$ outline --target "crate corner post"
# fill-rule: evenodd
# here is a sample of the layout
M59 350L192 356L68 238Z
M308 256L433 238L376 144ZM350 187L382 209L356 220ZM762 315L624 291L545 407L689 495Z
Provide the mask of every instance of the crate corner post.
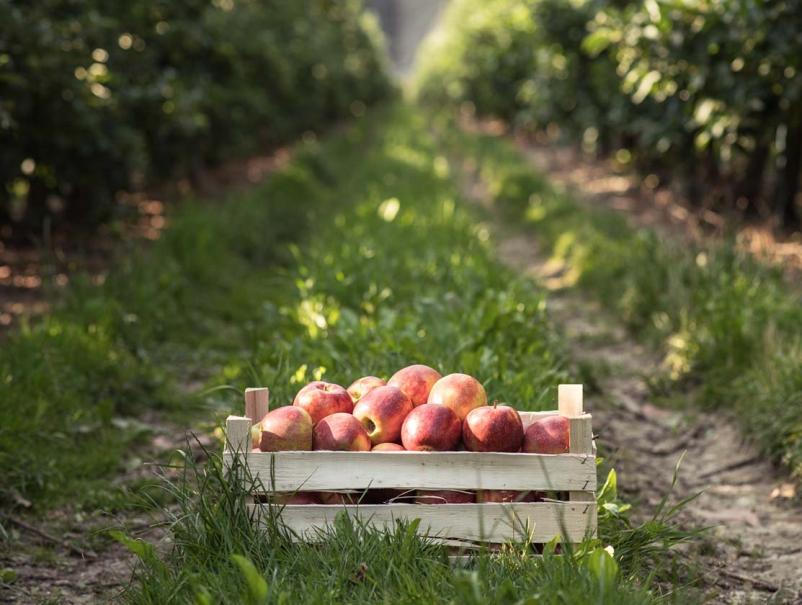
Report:
M595 465L594 447L592 431L592 415L584 412L583 384L560 384L558 388L558 409L560 414L569 420L569 454L585 454L591 456L586 462ZM588 532L595 537L597 530L597 526L595 484L588 490L568 492L570 502L594 507L589 518Z
M226 418L224 452L231 455L246 454L251 450L251 429L252 423L250 418L246 417L230 415Z
M244 416L250 418L253 423L259 422L269 410L269 389L266 387L258 387L254 388L246 388L244 394Z

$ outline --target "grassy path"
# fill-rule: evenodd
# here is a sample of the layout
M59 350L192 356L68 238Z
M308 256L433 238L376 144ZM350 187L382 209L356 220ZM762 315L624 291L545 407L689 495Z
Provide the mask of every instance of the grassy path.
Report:
M553 405L555 384L569 373L561 342L548 318L544 292L495 261L488 230L478 215L463 205L446 159L437 151L421 117L406 107L396 107L367 121L359 130L375 128L374 137L365 143L357 137L336 156L326 153L318 159L329 166L321 192L334 192L341 203L328 218L315 223L312 236L294 250L293 259L281 276L275 276L269 300L276 308L249 360L229 361L230 379L239 387L259 382L273 387L273 398L278 405L288 401L301 382L320 376L344 384L365 373L385 375L414 359L445 370L462 370L482 377L491 398L512 402L523 409L540 409ZM663 540L682 539L660 523L653 534L636 526L629 532L620 531L623 520L602 514L602 541L619 547L618 572L599 570L591 561L610 556L588 544L595 557L532 559L513 547L499 558L481 557L475 564L475 574L451 571L442 548L414 539L406 526L387 536L339 523L320 547L292 545L280 531L251 532L233 492L209 470L198 495L177 488L178 506L189 515L179 515L174 529L181 545L163 558L148 557L128 598L134 603L162 602L170 594L230 602L238 600L231 587L242 586L242 573L229 555L242 553L269 578L267 602L461 602L511 602L535 594L544 602L582 602L589 599L647 604L656 598L645 567L665 569ZM228 400L232 410L240 407L236 398Z
M553 407L557 382L593 376L572 362L560 327L553 324L546 290L498 262L487 214L463 203L459 184L420 116L410 107L397 106L369 115L352 129L298 150L292 162L263 185L219 203L188 203L170 216L171 225L158 245L121 263L115 277L99 288L76 288L70 301L41 324L17 334L3 360L9 406L3 410L19 431L48 432L47 413L61 406L77 425L82 418L95 421L90 439L80 432L59 436L63 461L37 449L13 464L6 503L22 493L34 502L32 517L67 517L71 539L91 547L99 556L88 566L60 547L41 547L15 530L3 544L2 565L19 571L16 583L2 588L23 603L45 598L77 603L90 589L118 603L241 602L248 591L267 594L266 602L405 602L514 603L529 597L543 603L651 603L684 598L686 577L674 575L682 566L669 549L688 536L662 517L645 525L631 519L612 489L606 493L598 542L588 542L578 556L533 558L514 545L498 557L479 556L471 569L453 572L442 548L417 539L406 526L387 536L341 522L319 548L293 545L281 531L252 532L235 491L223 479L215 456L205 468L189 464L189 484L174 475L165 492L139 476L127 479L125 467L143 468L138 448L163 436L169 452L180 438L174 426L193 426L208 435L229 411L240 411L242 387L269 384L274 405L286 404L302 382L321 377L344 384L365 373L384 375L415 360L448 371L465 371L482 378L490 396L528 410ZM140 564L132 587L121 597L114 581L81 586L75 570L84 565L99 579L112 577L131 563L103 530L103 518L133 538L122 542L139 555ZM268 582L247 582L233 554L243 554ZM15 411L30 393L39 393L40 415L33 418ZM24 371L36 350L52 359L50 368ZM10 465L19 437L9 430L0 443ZM193 398L187 395L186 386L228 386ZM60 569L58 578L43 589L44 569ZM171 522L170 531L153 531L147 520ZM28 475L44 467L40 483L25 483ZM88 535L80 519L97 518ZM613 546L615 560L601 547ZM141 428L156 413L149 431Z
M644 512L656 508L665 494L672 491L677 498L700 493L677 517L687 527L712 527L712 531L690 553L699 567L693 570L699 582L709 588L710 596L723 603L759 602L769 597L782 601L802 596L802 583L798 571L802 562L802 512L779 496L784 480L754 446L745 443L738 427L724 416L694 410L678 411L654 406L650 379L665 372L659 356L632 337L621 322L581 291L567 288L552 291L549 298L552 319L564 335L572 360L586 369L596 392L590 399L600 449L617 470L621 490L628 500L640 503ZM502 228L496 233L500 260L538 281L557 280L567 267L557 272L538 246L536 234L515 232ZM677 485L670 485L676 465L680 464Z
M766 457L785 466L793 477L802 476L802 354L802 306L799 291L788 286L779 268L767 266L726 243L709 242L699 245L631 225L621 213L582 204L531 166L511 143L492 136L460 134L460 129L448 128L452 147L462 148L480 170L504 219L529 226L552 257L554 266L568 268L559 280L563 286L579 286L621 318L628 330L663 354L667 374L655 390L664 392L666 403L682 406L691 401L701 408L719 411L739 423Z
M503 183L493 191L480 175L492 172L493 161L503 159L506 171L526 170L525 156L510 154L506 142L482 140L486 162L470 153L471 145L462 146L452 157L452 166L462 172L465 195L497 217L494 234L500 259L510 267L542 284L550 284L550 316L564 335L572 362L586 368L597 393L592 406L601 450L618 470L622 492L651 511L672 488L671 478L677 463L682 461L674 495L682 497L699 494L678 516L687 527L711 527L712 531L690 553L699 567L693 571L717 603L760 602L770 597L780 602L793 602L802 596L802 580L798 574L802 559L802 510L787 499L793 488L757 448L744 440L740 427L725 414L715 414L692 407L679 410L654 406L655 385L668 378L664 360L655 350L637 341L624 323L604 308L590 292L576 288L570 275L578 269L570 260L561 262L550 253L547 240L540 239L537 224L512 227L499 213L500 195L511 190ZM662 393L663 397L681 397L681 387ZM496 149L500 157L489 158Z

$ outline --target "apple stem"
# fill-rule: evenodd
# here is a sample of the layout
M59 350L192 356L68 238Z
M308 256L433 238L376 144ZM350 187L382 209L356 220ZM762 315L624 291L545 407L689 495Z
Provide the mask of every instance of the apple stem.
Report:
M496 408L499 402L497 401L499 400L494 400L493 405L493 406L491 407Z

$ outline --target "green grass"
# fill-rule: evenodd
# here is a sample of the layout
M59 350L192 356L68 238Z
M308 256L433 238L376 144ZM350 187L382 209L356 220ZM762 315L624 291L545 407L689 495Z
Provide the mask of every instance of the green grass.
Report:
M675 394L685 388L700 405L732 415L769 457L787 466L795 477L802 478L802 299L784 281L780 272L736 251L732 243L693 246L629 226L625 216L609 210L580 205L571 196L552 187L545 176L537 172L510 142L493 136L468 134L446 126L443 130L447 147L462 158L475 162L497 208L506 219L529 230L554 258L565 263L567 284L581 286L594 294L627 323L633 332L664 352L668 380L660 389Z
M369 116L361 128L377 129L368 142L356 135L333 153L328 143L317 158L324 176L310 201L318 206L331 205L331 215L313 224L303 246L291 246L294 259L272 277L270 292L250 327L251 349L231 358L220 371L219 380L239 388L259 384L270 385L273 405L287 404L302 382L319 377L345 384L365 373L385 375L413 361L428 363L444 371L468 371L483 380L491 398L506 401L521 409L541 409L555 406L555 384L570 377L542 290L500 266L493 256L486 226L458 200L457 187L421 118L404 106ZM267 512L268 528L256 532L242 504L245 491L223 475L216 455L205 468L187 467L185 480L167 484L170 499L179 505L170 511L174 547L161 557L150 545L117 536L141 557L141 565L126 597L129 603L191 602L204 603L361 603L366 602L453 603L650 603L674 599L671 592L659 593L654 580L676 571L668 549L691 536L673 526L674 511L665 506L645 525L632 525L616 494L614 474L603 489L600 540L588 541L570 556L531 557L523 545L511 545L499 556L480 555L465 571L452 571L444 548L413 536L415 528L402 524L386 534L340 519L317 545L294 545L285 529ZM220 410L241 411L241 398L237 392L222 389L212 395ZM276 203L295 198L298 192L276 190ZM602 549L607 545L614 547L615 558Z
M124 497L110 494L108 479L141 439L135 418L152 409L171 416L176 422L212 424L242 410L241 390L248 386L269 385L273 406L287 404L303 382L321 377L344 385L364 374L386 375L411 362L428 363L444 372L463 371L481 378L491 397L531 411L555 406L557 383L571 378L560 338L548 315L548 299L535 284L502 267L494 257L488 226L459 200L458 187L422 118L405 105L375 111L343 133L299 149L292 162L262 186L215 202L188 201L175 210L163 239L147 249L135 248L122 255L103 287L79 283L56 313L10 338L0 354L0 376L5 376L0 404L5 423L0 434L0 461L8 471L3 494L10 501L15 491L34 499L38 508L65 501L115 507L135 497L136 485L124 486ZM676 571L670 547L692 536L675 528L672 508L662 506L648 523L634 526L616 494L614 473L601 494L600 536L571 552L534 559L523 545L509 545L500 556L481 555L464 570L453 572L442 547L414 536L414 528L403 524L386 534L340 520L317 546L293 544L286 530L273 520L264 531L255 530L243 507L242 487L222 474L219 457L214 451L208 464L198 468L187 455L184 477L158 492L148 483L139 496L152 508L162 508L170 521L172 545L166 552L120 533L113 534L142 560L125 598L130 603L454 602L459 603L649 603L671 601L677 594L659 584ZM50 449L25 447L29 435L57 440L58 457ZM184 394L189 384L220 387L192 399ZM60 419L55 437L52 418Z

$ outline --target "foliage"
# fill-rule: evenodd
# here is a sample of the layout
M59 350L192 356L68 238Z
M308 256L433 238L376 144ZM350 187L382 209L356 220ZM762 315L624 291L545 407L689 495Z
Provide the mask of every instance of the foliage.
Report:
M757 211L772 201L777 218L792 227L798 219L795 198L799 191L802 162L802 10L793 2L681 0L651 0L643 3L612 0L500 0L490 3L462 0L450 5L442 30L422 53L419 87L423 100L457 104L471 103L479 115L493 115L522 126L540 128L556 125L582 142L587 150L616 154L619 161L632 162L666 180L680 175L692 200L719 204L719 208Z
M376 26L363 15L359 2L227 0L135 1L124 3L76 0L23 3L1 0L0 11L0 130L4 143L0 152L0 221L12 219L38 228L46 217L91 222L109 217L118 191L169 176L196 172L200 167L261 146L287 142L303 132L322 128L339 119L363 112L366 105L386 96L389 89L377 47Z
M509 220L535 230L542 245L565 267L565 286L579 285L593 291L637 333L654 343L665 354L665 366L671 383L693 387L701 405L730 412L762 449L776 461L786 465L797 478L802 476L802 383L802 357L800 353L802 317L799 294L788 288L779 269L767 267L736 249L732 242L701 247L664 238L650 231L633 229L622 215L610 210L580 206L571 196L552 187L509 142L486 135L469 135L453 129L447 147L475 165L495 202Z

